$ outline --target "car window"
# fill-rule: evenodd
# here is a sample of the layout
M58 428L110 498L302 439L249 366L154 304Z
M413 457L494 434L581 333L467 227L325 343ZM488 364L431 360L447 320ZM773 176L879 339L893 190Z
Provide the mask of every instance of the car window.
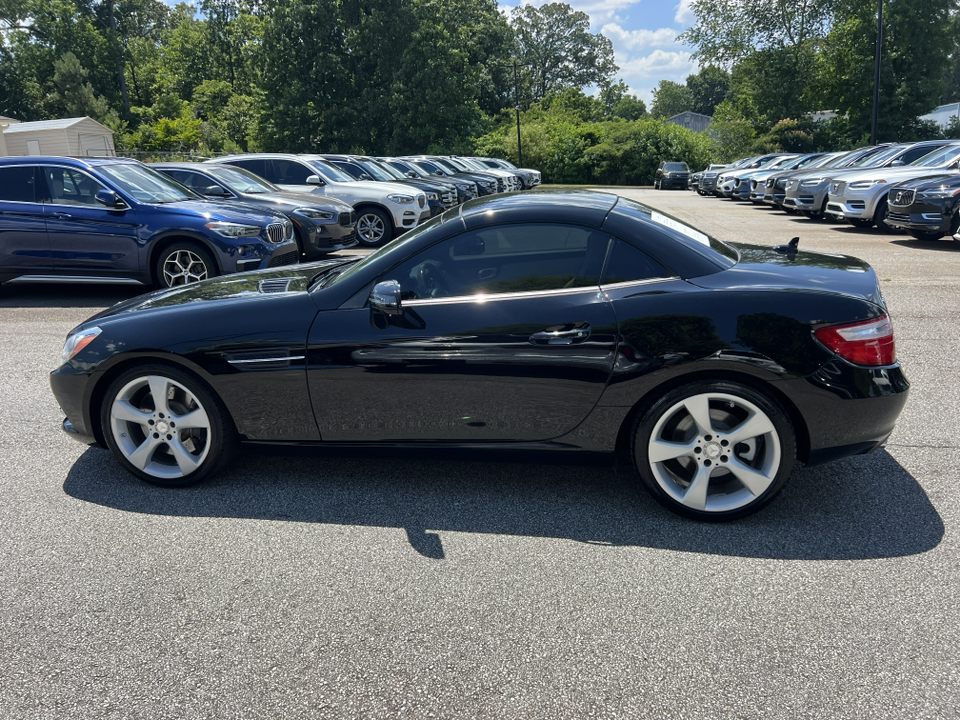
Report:
M631 244L619 239L614 239L609 258L601 281L603 285L641 281L653 279L670 277L672 275L661 264Z
M542 291L598 285L609 240L609 234L596 229L573 225L532 223L490 227L459 234L418 253L384 275L380 280L395 280L400 283L403 299L415 299Z
M275 178L269 178L278 185L305 185L308 177L315 174L312 169L296 161L274 158L273 162Z
M254 158L244 159L231 159L228 164L234 165L266 179L272 182L276 182L276 180L268 159L260 158Z
M21 202L37 202L36 183L36 166L31 166L0 167L0 201Z
M669 162L665 162L662 168L666 171L688 171L688 167L685 163Z
M74 169L55 167L44 167L43 171L47 184L51 203L56 205L89 206L97 206L96 193L106 189L103 185L86 174Z
M909 149L897 160L901 160L904 164L909 164L939 147L935 145L924 145Z
M200 194L204 194L205 190L212 185L218 185L215 181L199 173L190 171L176 170L167 170L165 169L160 171L186 187Z

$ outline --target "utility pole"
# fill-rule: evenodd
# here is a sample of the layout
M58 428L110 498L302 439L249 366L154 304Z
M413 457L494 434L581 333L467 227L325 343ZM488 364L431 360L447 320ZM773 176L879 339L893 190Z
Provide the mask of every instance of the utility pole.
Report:
M883 0L878 0L878 12L876 49L875 62L875 77L872 116L871 145L876 145L878 140L878 115L879 95L880 79L881 57L883 33L882 24L882 10Z
M522 154L522 145L520 127L519 89L518 82L518 65L516 59L514 59L513 63L515 86L515 104L517 128L518 150L518 164L521 168L523 165Z

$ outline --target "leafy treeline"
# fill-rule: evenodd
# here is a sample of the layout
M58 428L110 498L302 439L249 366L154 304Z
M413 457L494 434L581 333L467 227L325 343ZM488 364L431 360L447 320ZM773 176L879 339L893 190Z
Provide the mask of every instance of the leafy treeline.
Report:
M684 160L695 167L758 151L834 149L862 144L869 136L877 0L692 0L698 23L683 35L702 68L681 83L661 81L650 112L618 79L611 41L590 31L589 16L562 3L520 6L504 16L494 0L207 0L170 7L160 0L0 0L0 113L24 120L89 115L114 128L120 151L216 153L247 150L393 153L489 153L519 160L514 106L521 108L523 164L541 168L546 182L649 183L659 159ZM906 140L936 135L937 130L916 120L940 102L960 100L959 0L885 0L880 140ZM709 134L692 133L663 120L686 109L715 117ZM810 114L833 110L839 117L821 123Z

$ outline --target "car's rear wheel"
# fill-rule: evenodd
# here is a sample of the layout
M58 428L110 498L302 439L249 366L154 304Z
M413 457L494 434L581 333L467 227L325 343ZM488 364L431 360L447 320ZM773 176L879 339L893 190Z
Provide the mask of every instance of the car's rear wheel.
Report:
M672 390L658 400L638 418L633 434L633 459L643 484L658 502L676 513L699 520L718 521L732 520L754 513L772 500L785 484L795 463L796 445L794 430L787 414L771 399L751 387L731 382L695 382Z
M377 247L391 240L393 236L393 228L391 220L385 212L377 208L366 208L358 213L356 229L359 241L364 246Z
M164 249L157 260L155 274L158 284L162 287L175 287L193 283L218 275L217 265L207 251L195 243L185 242L177 242Z
M172 366L156 364L130 369L115 379L106 392L101 409L101 423L107 445L122 466L141 479L152 484L167 487L183 487L200 481L224 465L232 456L237 443L236 430L222 401L203 383L193 376Z

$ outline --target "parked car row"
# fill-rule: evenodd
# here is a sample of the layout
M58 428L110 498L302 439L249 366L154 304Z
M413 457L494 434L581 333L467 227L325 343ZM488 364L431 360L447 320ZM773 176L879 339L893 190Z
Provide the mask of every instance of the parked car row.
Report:
M799 213L809 218L845 222L862 229L874 227L882 231L901 229L918 239L937 240L946 235L958 235L960 228L960 140L933 140L868 146L845 152L798 154L775 154L741 159L722 168L711 166L698 175L695 189L699 194L769 204L789 214Z
M13 157L0 159L0 283L17 280L133 283L169 287L186 284L218 275L310 261L356 245L378 246L468 199L482 195L526 189L540 184L540 173L496 159L423 156L405 159L346 155L262 154L231 155L198 163L142 163L125 158Z

